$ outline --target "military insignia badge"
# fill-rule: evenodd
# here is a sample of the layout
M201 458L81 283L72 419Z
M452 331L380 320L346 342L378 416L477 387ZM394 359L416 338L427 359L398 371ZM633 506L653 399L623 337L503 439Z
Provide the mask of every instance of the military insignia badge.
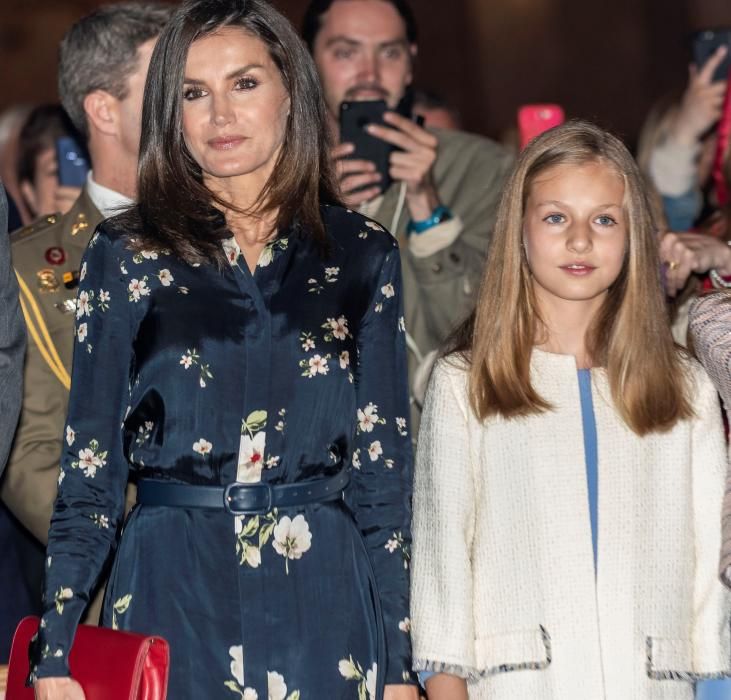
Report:
M74 313L76 309L76 299L68 299L64 301L56 303L55 306L61 313L68 314Z
M86 215L83 213L79 213L76 220L71 229L71 236L75 236L82 231L86 230L89 225Z
M55 273L52 269L42 269L37 272L37 282L39 290L43 293L54 292L59 289L60 283Z
M74 271L70 271L64 272L62 277L63 283L65 288L71 290L78 286L79 282L79 271L78 270Z
M48 248L45 253L45 258L48 264L55 265L62 265L66 259L66 255L64 250L61 247L55 246L54 247Z

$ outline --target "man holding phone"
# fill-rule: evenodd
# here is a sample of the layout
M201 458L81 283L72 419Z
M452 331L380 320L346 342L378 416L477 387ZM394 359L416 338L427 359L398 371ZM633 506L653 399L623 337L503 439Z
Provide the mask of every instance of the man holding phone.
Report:
M346 112L355 103L384 101L387 111L363 125L364 137L356 143L340 142L333 152L345 202L381 223L400 241L406 323L414 422L418 422L418 410L433 353L449 333L473 308L502 184L513 160L497 143L459 131L430 131L419 125L404 107L410 93L417 50L417 29L412 11L405 0L311 0L304 17L303 34L318 67L335 134L341 135L347 124ZM369 136L388 147L387 172L380 172L376 163L359 155Z
M72 355L75 344L76 291L81 274L81 259L98 222L132 203L136 190L136 172L143 90L150 58L157 36L172 12L169 6L148 2L128 2L103 7L78 21L65 35L60 51L59 86L61 100L76 129L85 136L92 166L81 195L67 214L50 216L11 235L12 250L29 337L24 376L24 390L21 416L0 494L14 515L41 543L45 545L56 493L64 423L67 409ZM91 622L99 612L98 606L88 615Z

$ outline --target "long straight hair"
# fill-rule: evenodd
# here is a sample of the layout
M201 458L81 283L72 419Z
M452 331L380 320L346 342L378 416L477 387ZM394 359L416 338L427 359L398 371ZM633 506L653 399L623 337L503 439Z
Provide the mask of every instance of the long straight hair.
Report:
M530 361L536 338L546 331L537 306L527 260L522 249L524 213L531 186L540 174L559 165L579 166L597 161L611 167L622 178L625 187L623 208L628 232L625 258L619 274L587 331L586 345L594 366L606 368L614 406L628 427L639 435L670 430L678 421L692 416L686 364L672 337L664 303L655 229L648 200L636 163L620 140L589 122L571 121L536 138L521 154L501 196L494 233L475 312L453 335L447 347L469 362L469 387L471 408L480 420L497 415L505 417L524 416L550 410L552 406L531 386Z
M327 237L320 211L321 203L338 203L339 198L329 154L330 141L324 100L315 66L307 50L289 21L264 0L188 0L179 7L161 34L152 55L144 95L138 176L138 205L122 217L121 224L131 226L135 233L135 245L167 249L190 263L217 261L219 265L226 264L220 240L231 235L220 210L231 209L247 215L260 216L276 211L275 227L280 233L294 226L298 232L313 239L321 250L327 250ZM227 27L239 27L264 42L278 70L290 100L290 110L281 151L270 176L251 210L240 211L209 190L204 183L202 170L185 145L182 130L182 109L185 66L191 43Z

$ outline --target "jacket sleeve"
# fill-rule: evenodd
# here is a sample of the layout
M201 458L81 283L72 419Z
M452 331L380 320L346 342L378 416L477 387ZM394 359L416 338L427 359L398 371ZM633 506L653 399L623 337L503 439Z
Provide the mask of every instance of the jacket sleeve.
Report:
M731 296L724 291L702 297L692 305L690 312L690 330L697 355L721 396L727 412L731 406ZM720 554L720 571L722 579L727 586L731 587L731 475L727 471L724 501L722 513L722 538Z
M699 391L695 404L696 417L692 437L692 500L694 516L695 566L693 627L692 632L694 673L699 677L731 674L731 594L720 582L717 575L718 555L721 544L720 519L726 470L726 449L717 393L703 371L699 370Z
M409 414L405 341L401 297L400 258L395 243L382 264L376 290L361 322L358 333L356 383L357 421L352 460L353 464L352 506L356 521L369 551L378 590L385 630L387 653L386 684L412 683L409 626L409 574L411 551L412 450L408 427Z
M25 325L21 316L18 298L18 287L11 264L9 239L7 233L7 201L1 184L0 186L0 476L4 469L20 411L25 343Z
M38 644L33 659L33 673L36 677L69 676L68 656L78 622L89 601L89 595L114 545L123 515L128 466L123 450L122 427L128 402L135 313L123 275L123 242L113 241L101 230L92 239L82 264L76 315L76 337L67 423L64 435L58 491L49 533L43 601L44 610Z
M443 672L462 677L469 677L476 667L474 640L475 636L473 613L473 584L471 554L475 523L475 488L470 450L465 383L451 375L458 371L442 360L435 366L427 392L418 443L415 470L414 505L414 546L411 599L414 666L417 670Z
M404 254L413 270L418 286L416 290L429 318L430 332L437 338L443 338L473 309L482 276L489 243L495 223L498 205L504 182L513 165L513 158L509 153L495 144L474 139L453 146L456 152L444 155L450 162L445 172L438 175L440 201L450 209L455 219L423 233L409 236L408 250Z

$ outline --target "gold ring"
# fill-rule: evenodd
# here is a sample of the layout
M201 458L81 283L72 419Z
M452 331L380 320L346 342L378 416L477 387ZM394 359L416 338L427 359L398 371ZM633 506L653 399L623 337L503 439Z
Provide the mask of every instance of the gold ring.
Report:
M669 271L673 271L679 267L680 263L676 260L673 260L668 263Z

